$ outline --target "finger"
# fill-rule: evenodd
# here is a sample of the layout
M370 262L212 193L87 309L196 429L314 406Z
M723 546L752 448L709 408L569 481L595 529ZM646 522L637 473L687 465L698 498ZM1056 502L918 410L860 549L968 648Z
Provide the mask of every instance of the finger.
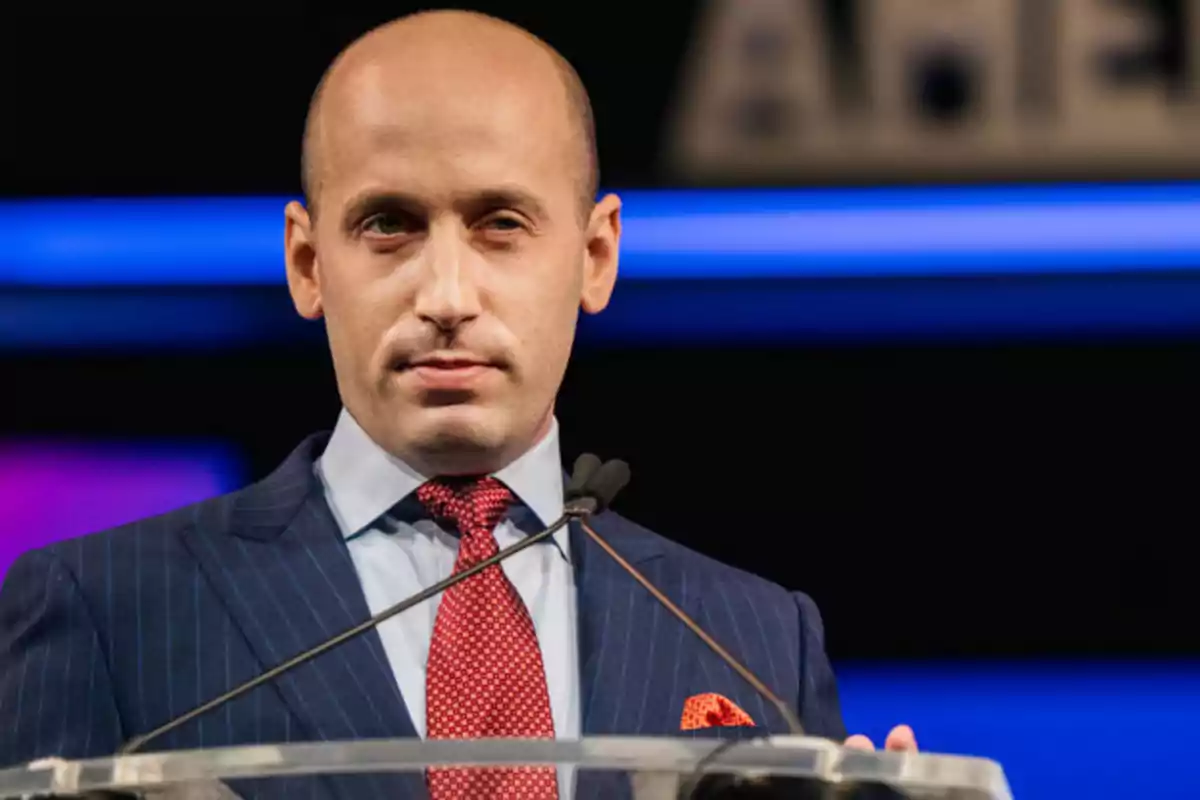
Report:
M851 736L844 741L844 747L865 751L874 751L876 748L872 741L864 735L859 734Z
M914 733L911 727L907 725L899 725L892 729L887 738L885 744L885 749L889 751L916 752L918 748Z

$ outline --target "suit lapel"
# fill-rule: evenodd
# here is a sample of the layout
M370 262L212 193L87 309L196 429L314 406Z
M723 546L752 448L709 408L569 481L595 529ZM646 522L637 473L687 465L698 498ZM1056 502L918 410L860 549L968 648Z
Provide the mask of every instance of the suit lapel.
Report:
M226 534L196 530L184 538L264 669L271 668L370 617L370 613L354 566L311 467L324 441L310 438L273 476L246 490L237 503ZM326 741L411 737L417 735L377 634L372 630L279 679L274 686L300 725L301 734L291 739ZM419 775L331 780L343 795L407 797L424 795L424 784Z
M571 552L576 564L581 675L581 704L584 735L678 735L680 710L691 679L693 635L582 531L572 525ZM699 594L679 559L664 558L662 540L615 515L608 513L592 520L595 531L689 615L696 615ZM630 790L627 775L580 772L578 782L577 798L628 796Z

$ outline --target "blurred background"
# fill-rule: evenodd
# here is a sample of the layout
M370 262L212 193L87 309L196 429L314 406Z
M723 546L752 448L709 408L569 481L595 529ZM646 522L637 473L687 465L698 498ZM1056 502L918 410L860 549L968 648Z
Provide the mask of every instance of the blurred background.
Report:
M568 460L584 450L629 460L635 477L618 509L668 537L812 595L822 607L850 728L881 737L893 722L912 722L925 749L988 755L1004 762L1017 798L1197 797L1200 779L1186 772L1200 715L1200 645L1193 562L1182 541L1195 522L1192 466L1200 443L1200 4L1194 0L728 0L724 2L537 4L463 3L528 27L568 56L591 89L605 185L627 198L623 276L611 311L584 322L559 409ZM331 428L339 407L321 328L295 319L283 284L281 206L299 195L299 142L309 95L328 62L356 36L418 4L357 2L337 14L268 4L196 4L186 11L3 12L0 50L0 574L19 552L228 491L267 474L307 432Z

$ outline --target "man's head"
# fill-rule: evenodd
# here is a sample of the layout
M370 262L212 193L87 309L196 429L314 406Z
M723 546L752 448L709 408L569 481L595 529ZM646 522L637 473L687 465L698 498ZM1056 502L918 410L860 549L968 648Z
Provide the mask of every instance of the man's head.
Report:
M355 418L382 447L427 474L478 473L498 470L529 448L547 430L574 336L578 309L596 314L607 305L616 278L621 204L614 195L595 202L597 173L593 127L587 95L571 67L542 41L508 23L468 12L430 12L406 17L368 33L343 52L326 73L314 98L305 131L304 174L307 208L293 202L286 209L286 252L289 287L298 311L307 318L325 317L340 395Z

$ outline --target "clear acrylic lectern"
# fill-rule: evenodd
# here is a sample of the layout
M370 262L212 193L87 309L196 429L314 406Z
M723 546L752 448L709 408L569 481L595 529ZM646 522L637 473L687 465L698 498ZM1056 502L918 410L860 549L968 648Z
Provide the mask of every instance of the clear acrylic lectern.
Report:
M987 759L929 754L869 753L845 749L827 739L779 737L738 741L679 738L594 737L576 741L519 740L441 741L402 740L262 746L148 754L75 762L52 759L0 772L0 798L85 797L114 792L121 796L183 800L233 800L240 796L237 787L324 776L420 775L427 766L536 765L574 765L579 777L590 771L626 774L635 800L676 800L706 774L710 788L719 775L726 787L704 791L704 796L847 797L853 790L874 788L893 797L933 800L1012 800L1001 766ZM752 789L770 782L804 788L767 795Z

